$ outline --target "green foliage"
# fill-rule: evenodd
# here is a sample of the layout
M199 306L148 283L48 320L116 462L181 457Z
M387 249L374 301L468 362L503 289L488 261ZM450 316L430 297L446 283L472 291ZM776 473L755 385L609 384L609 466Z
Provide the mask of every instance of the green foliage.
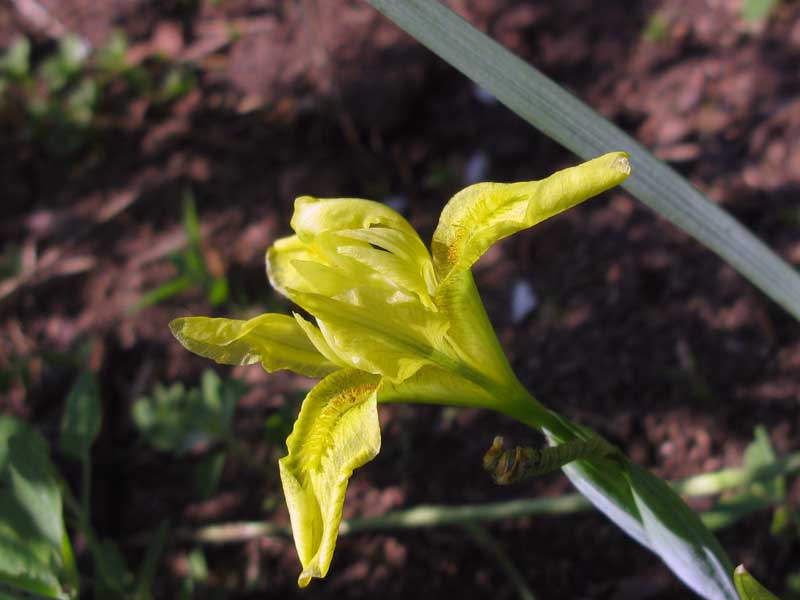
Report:
M105 111L117 113L132 99L142 98L155 108L167 106L196 87L195 74L185 65L158 58L137 65L129 61L127 40L122 32L114 32L104 46L92 51L85 40L72 35L65 36L59 40L56 48L37 61L32 61L33 49L29 39L20 36L0 58L0 121L6 122L17 134L20 142L40 144L50 155L61 158L72 156L86 147L101 127L98 116Z
M101 408L97 383L92 373L85 372L80 375L70 391L66 401L66 405L61 424L61 430L60 447L63 452L78 460L87 460L89 456L89 451L99 433L101 425Z
M752 475L744 483L733 488L714 505L704 516L705 524L713 529L729 526L755 510L773 509L772 534L786 534L797 529L797 518L788 501L787 494L787 474L779 467L786 462L777 457L764 427L760 425L755 428L754 439L747 447L744 456L744 471Z
M67 598L72 584L72 592L77 592L77 579L71 571L71 553L62 515L62 499L55 469L50 461L46 441L26 423L4 415L0 419L0 581L16 589L51 598Z
M16 276L21 272L22 267L20 247L10 243L5 245L5 246L0 254L0 280Z
M140 569L134 594L133 595L133 600L152 600L153 596L151 592L152 583L156 573L158 565L167 543L170 529L167 521L161 523L154 535L148 548Z
M669 37L669 23L664 16L664 15L659 12L655 12L649 19L642 33L642 37L647 41L654 43L658 43L666 41Z
M159 287L143 295L133 308L136 310L159 303L175 296L189 289L198 288L203 289L211 306L218 306L223 304L229 299L229 287L227 279L224 275L214 275L207 264L203 250L198 217L194 197L190 190L185 190L183 198L183 225L188 241L187 248L181 252L170 255L170 259L173 263L177 271L176 277Z
M110 75L123 75L131 68L127 58L128 45L126 35L121 31L117 30L112 33L105 46L99 49L96 53L94 59L99 70Z
M98 538L91 524L89 497L91 493L91 463L90 450L99 432L102 419L98 386L92 374L84 372L78 376L67 398L61 425L60 447L65 454L80 461L84 468L80 502L76 498L48 457L48 445L42 436L26 423L10 417L0 416L0 598L44 597L68 600L77 598L79 579L67 530L64 524L64 511L83 536L94 568L91 584L94 599L152 600L151 586L168 537L168 526L163 522L152 538L137 576L133 575L119 547L111 540Z
M195 492L201 499L209 499L217 489L222 476L227 457L227 452L223 450L218 450L208 454L197 464L193 467L193 483Z
M294 409L291 404L285 403L274 413L265 420L264 427L264 435L266 440L273 444L278 445L285 446L285 440L291 432L294 415Z
M800 600L800 572L796 572L787 576L786 585L787 591L786 600Z
M148 442L161 451L183 454L199 446L210 445L228 440L231 435L231 423L237 401L246 390L246 386L238 380L223 380L211 369L203 373L200 388L187 388L178 382L168 387L158 383L150 396L140 398L133 406L132 415L135 425Z
M179 600L191 600L198 588L208 580L209 576L208 567L205 556L201 549L193 549L188 556L188 573L181 586Z
M47 57L39 66L38 73L46 87L50 90L56 92L64 88L78 77L87 58L88 50L86 43L76 36L68 35L59 40L58 49L55 53Z
M743 19L751 23L760 23L767 19L779 3L779 0L742 0L741 4L740 13Z
M7 52L0 57L0 72L4 77L13 81L18 81L23 79L28 76L30 69L31 43L25 36L17 39L7 51Z
M196 78L192 72L179 66L172 66L167 69L164 77L155 94L155 97L160 103L167 104L176 100L182 97L196 87Z
M736 569L734 573L734 580L737 592L742 600L778 600L778 598L761 585L741 564Z

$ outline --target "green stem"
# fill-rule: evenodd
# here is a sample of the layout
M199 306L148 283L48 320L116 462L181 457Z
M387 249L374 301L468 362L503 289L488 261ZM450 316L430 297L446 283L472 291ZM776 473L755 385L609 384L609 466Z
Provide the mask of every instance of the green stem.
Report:
M387 531L453 525L499 520L534 515L564 515L591 509L591 503L579 494L568 494L554 498L541 497L472 505L423 505L412 508L392 511L380 516L343 520L340 527L341 535L377 531ZM767 482L776 477L791 475L800 472L800 451L778 460L774 463L758 469L744 467L723 469L716 472L697 475L671 484L675 491L691 497L701 497L720 494L728 490L743 488L752 484ZM209 544L237 543L265 536L288 537L292 534L288 526L262 521L210 525L194 530L179 530L176 534L176 539ZM773 505L771 501L765 500L736 515L739 519L754 510ZM710 528L715 529L731 524L735 519L724 521L716 519ZM708 514L713 514L716 509L712 509ZM143 537L140 541L144 543L147 538Z
M82 458L81 503L82 518L87 526L91 521L91 462L90 457L86 456Z
M545 433L552 442L561 443L577 439L588 440L590 437L585 430L579 427L557 413L548 409L531 395L521 384L517 383L515 392L507 402L502 403L499 407L500 412L526 425L532 429Z
M522 574L500 544L492 537L486 529L475 523L470 523L463 526L468 533L478 545L494 558L498 565L515 588L520 599L525 600L536 600L535 596L528 586Z

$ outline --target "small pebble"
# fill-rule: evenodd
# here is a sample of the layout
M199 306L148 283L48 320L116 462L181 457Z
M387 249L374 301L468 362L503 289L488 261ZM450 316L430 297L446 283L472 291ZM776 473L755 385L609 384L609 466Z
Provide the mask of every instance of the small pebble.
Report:
M408 206L408 200L407 196L400 194L395 194L387 197L383 199L384 204L397 211L397 212L404 213Z
M535 291L530 283L527 280L519 279L514 282L512 290L511 307L511 319L512 323L517 324L525 320L537 307L539 302Z
M475 99L484 104L488 105L492 105L497 103L497 99L489 91L482 87L477 84L473 85L473 95Z
M489 166L489 159L486 153L482 150L478 150L470 157L464 169L463 178L464 184L469 185L480 182L485 180Z

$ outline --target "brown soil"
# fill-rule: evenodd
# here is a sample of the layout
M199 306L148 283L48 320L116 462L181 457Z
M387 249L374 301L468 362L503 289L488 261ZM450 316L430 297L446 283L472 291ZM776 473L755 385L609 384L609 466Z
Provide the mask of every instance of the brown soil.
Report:
M183 2L40 0L57 24L99 45L115 27L126 31L139 61L160 53L193 66L199 86L164 112L130 99L111 107L88 146L70 159L54 159L35 143L22 144L12 131L0 139L3 243L19 246L34 270L0 305L0 370L27 363L29 382L13 377L1 400L4 411L31 419L54 441L65 396L76 370L67 359L81 340L95 340L90 364L101 376L104 429L94 452L94 523L101 534L119 541L134 566L143 556L134 539L167 518L181 528L232 520L285 520L275 460L283 450L263 437L263 420L289 402L295 407L310 382L280 373L267 376L256 367L232 370L254 386L237 408L236 433L263 469L229 459L219 493L202 503L190 490L191 467L200 456L177 459L146 447L129 418L130 404L156 382L195 381L210 364L186 352L172 339L166 324L179 315L213 313L200 289L133 314L129 309L141 295L175 276L167 255L187 243L181 225L181 195L190 188L197 198L209 262L229 277L233 301L216 314L238 315L286 308L265 281L263 249L287 231L293 198L302 194L403 199L409 219L428 238L447 198L464 185L463 173L478 152L488 160L487 180L535 179L576 160L498 104L482 101L471 84L360 1L250 0ZM799 449L800 325L711 253L618 190L499 245L476 268L477 281L494 324L520 378L543 402L604 434L640 463L669 479L737 465L757 423L766 425L779 453ZM452 0L460 13L628 130L743 222L790 262L800 266L800 79L800 4L781 2L767 23L756 27L738 18L740 0L635 2ZM299 567L291 541L270 538L207 550L212 587L223 588L227 598L515 597L514 589L497 564L460 529L432 529L341 538L328 579L303 593L294 586ZM480 458L495 434L530 444L526 430L496 415L404 406L382 408L383 452L353 477L345 516L372 515L421 503L467 503L568 492L564 476L551 475L511 489L497 489L481 471ZM514 520L488 527L541 598L677 598L689 595L661 564L597 513ZM759 513L719 535L725 548L778 593L800 566L798 537L776 538L769 533L770 514ZM156 582L156 598L176 598L190 545L171 543ZM531 281L540 303L523 325L510 322L511 281ZM21 27L46 47L48 34L10 5L0 8L0 42L7 43ZM79 482L73 464L54 454L71 481ZM661 23L658 35L643 34L655 17Z

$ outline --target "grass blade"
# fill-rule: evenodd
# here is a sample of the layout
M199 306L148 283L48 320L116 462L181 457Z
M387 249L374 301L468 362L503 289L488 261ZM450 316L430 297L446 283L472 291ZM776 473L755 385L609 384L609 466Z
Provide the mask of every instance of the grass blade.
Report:
M527 64L438 2L427 0L366 0L373 6L447 62L494 95L497 99L532 125L582 158L588 159L612 150L622 150L629 153L634 172L623 186L646 205L711 249L796 318L800 320L800 275L756 237L727 213L709 200L684 178L649 152L631 137L534 68Z

